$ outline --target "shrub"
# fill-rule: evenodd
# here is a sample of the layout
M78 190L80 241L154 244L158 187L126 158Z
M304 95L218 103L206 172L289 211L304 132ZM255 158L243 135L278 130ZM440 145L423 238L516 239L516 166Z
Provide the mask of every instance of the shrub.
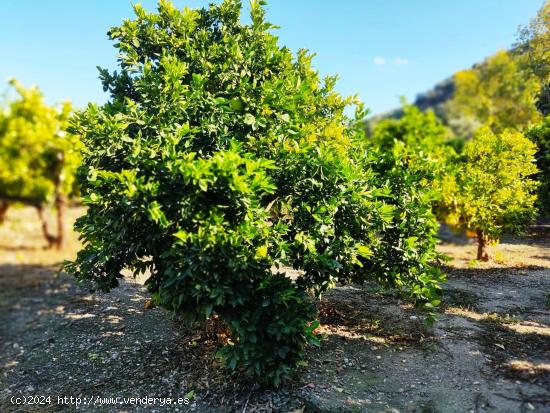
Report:
M379 153L376 171L376 183L379 187L378 196L384 197L388 213L378 242L372 243L372 256L357 273L364 278L374 278L382 284L399 290L406 296L412 299L415 304L430 311L428 322L433 321L434 314L431 310L440 303L439 295L440 291L439 283L445 281L445 277L438 268L432 265L445 258L435 251L437 240L438 223L432 210L433 204L438 198L438 193L432 189L432 181L427 181L423 175L411 169L404 153L402 144L398 144L393 153Z
M375 152L377 161L371 166L376 174L375 185L387 196L386 202L393 207L394 211L383 234L382 241L377 247L369 266L364 270L376 274L381 283L395 287L399 287L416 301L426 305L430 308L439 304L439 282L444 281L444 277L432 263L445 258L435 252L438 224L433 211L438 210L441 198L441 185L456 155L452 147L447 144L449 132L431 111L422 112L416 106L404 104L402 117L398 119L387 119L376 124L369 142Z
M48 106L44 101L42 93L35 87L26 89L14 79L10 83L15 90L18 96L8 103L6 110L0 114L0 161L2 165L0 169L0 223L10 202L30 204L36 207L43 222L44 233L50 245L54 244L60 248L63 241L63 210L66 198L74 192L75 175L80 159L78 138L65 132L72 106L67 102L59 107ZM42 215L43 206L54 201L58 211L58 236L50 235Z
M495 134L488 128L482 128L477 131L472 140L467 142L464 149L464 158L455 177L447 181L444 186L444 197L447 203L449 212L447 219L449 224L473 231L477 234L478 244L477 260L488 260L489 256L486 248L488 241L498 241L503 232L518 233L537 216L534 204L536 197L534 193L538 183L530 177L537 172L534 156L536 152L536 146L521 133L507 130L500 134Z
M408 169L417 172L421 179L425 179L434 183L434 187L438 186L438 182L446 172L456 155L450 139L451 133L443 124L432 111L423 112L416 106L404 103L403 108L403 115L398 119L388 119L380 121L375 127L371 136L372 144L382 152L402 158Z
M264 17L263 2L251 2L251 24L240 24L241 2L230 0L199 10L177 10L169 2L161 1L156 14L135 6L136 17L109 31L120 52L120 72L100 71L104 87L112 96L102 108L92 105L74 117L74 132L81 135L86 148L79 178L88 212L75 223L85 245L75 261L66 265L67 270L105 292L117 285L123 268L152 273L146 283L156 302L191 321L218 315L231 329L231 342L218 352L229 368L239 368L267 384L279 384L301 360L307 344L318 344L316 312L309 293L321 294L338 281L346 281L376 258L372 252L387 244L380 236L398 225L398 209L387 202L388 194L374 185L379 181L370 165L377 162L343 109L355 100L343 98L334 91L335 77L320 80L305 50L293 56L287 48L280 47ZM402 283L415 284L424 259L413 274L404 270ZM285 265L301 271L297 279L291 279L280 269ZM430 290L416 295L418 303L433 300ZM397 276L395 270L380 277Z
M396 141L403 142L407 148L411 149L415 156L421 156L420 151L427 155L437 151L445 142L449 132L445 127L438 119L434 112L430 110L423 112L416 106L403 101L402 116L397 119L383 119L375 125L371 138L376 146L385 151L391 150L395 145Z

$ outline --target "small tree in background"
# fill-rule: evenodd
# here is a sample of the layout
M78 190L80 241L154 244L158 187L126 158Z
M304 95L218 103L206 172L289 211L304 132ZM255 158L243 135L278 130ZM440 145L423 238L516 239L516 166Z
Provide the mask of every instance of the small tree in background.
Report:
M435 253L438 225L435 215L440 199L440 184L456 154L452 147L448 145L449 132L432 111L423 112L415 106L403 103L403 116L398 119L386 119L374 124L372 135L368 137L367 142L376 155L376 161L370 166L376 174L377 185L386 192L387 202L395 208L388 230L384 232L382 245L378 247L364 272L371 272L380 276L379 281L390 286L401 284L413 297L422 291L430 291L429 296L434 297L426 304L430 307L438 304L438 283L444 281L444 277L432 264L444 257ZM400 277L405 272L409 277Z
M430 188L432 200L432 210L442 221L447 213L445 203L442 198L443 188L448 180L454 175L458 158L455 148L456 144L460 142L460 150L465 141L449 139L453 134L443 124L432 111L423 112L414 105L403 104L403 116L398 119L386 119L377 123L370 138L373 145L392 159L399 158L403 168L407 169L410 174L414 174Z
M467 229L476 233L478 242L477 260L489 261L487 246L490 241L498 241L504 232L519 233L536 217L534 205L536 198L534 192L538 183L531 178L537 171L534 157L537 147L521 133L513 131L505 131L499 134L494 133L487 127L478 130L472 139L466 143L463 154L464 158L455 176L448 179L443 187L443 195L448 207L447 223L453 226Z
M415 106L403 102L403 115L398 119L385 119L375 124L371 138L372 144L382 152L391 153L399 146L403 146L401 151L409 169L418 172L423 178L433 182L439 180L456 154L453 148L449 143L451 133L443 124L432 111L423 112Z
M68 102L56 107L45 104L42 93L35 87L25 88L14 79L10 83L15 90L18 96L8 103L4 111L0 115L0 223L3 219L10 203L20 203L32 205L37 209L42 223L42 229L50 247L54 245L60 249L63 242L64 223L63 218L66 199L74 190L75 173L80 161L78 138L66 132L71 106ZM58 235L53 235L49 232L43 209L46 204L54 203L57 210Z

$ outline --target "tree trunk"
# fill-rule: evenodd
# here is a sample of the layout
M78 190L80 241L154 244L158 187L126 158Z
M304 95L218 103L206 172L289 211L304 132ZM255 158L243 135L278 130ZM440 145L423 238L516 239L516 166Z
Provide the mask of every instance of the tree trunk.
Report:
M61 250L63 248L65 239L65 231L64 218L66 206L66 200L64 195L59 192L56 195L55 205L56 209L57 227L57 232L58 230L57 236L55 239L55 245L57 250Z
M487 248L488 241L487 237L483 232L482 230L478 229L476 231L478 243L477 255L477 259L481 261L489 261L490 257L488 253Z
M63 247L65 237L64 224L64 218L66 203L66 198L62 191L63 176L64 156L63 152L59 152L57 156L57 161L55 164L55 178L54 182L55 186L55 202L57 226L57 235L54 239L53 243L57 250L61 250Z
M4 222L9 205L6 201L0 201L0 224L2 224Z
M39 204L35 205L38 215L42 225L42 231L45 238L48 244L47 248L51 248L54 244L56 240L55 236L51 235L48 229L48 225L46 217L44 215L44 210L43 205Z

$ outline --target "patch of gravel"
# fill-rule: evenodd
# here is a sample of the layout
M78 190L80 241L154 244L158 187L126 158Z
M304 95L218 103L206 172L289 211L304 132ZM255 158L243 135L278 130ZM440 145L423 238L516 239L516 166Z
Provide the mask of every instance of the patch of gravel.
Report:
M247 403L246 411L288 411L300 406L301 400L293 402L288 389L279 392L259 391L254 384L240 378L227 376L214 357L218 343L216 336L199 329L186 329L162 309L144 309L148 296L141 285L125 280L109 294L90 295L65 274L54 279L51 268L10 266L0 266L0 332L2 337L0 367L0 411L74 411L75 406L57 404L58 397L90 398L100 404L99 398L134 397L183 398L194 392L189 404L180 406L80 405L78 411L110 412L117 411L158 411L183 412L242 411ZM39 406L13 406L10 400L11 396L39 395L52 397L52 404ZM32 285L11 289L23 271L34 274Z
M214 356L218 342L215 331L187 330L160 308L144 309L147 296L141 285L127 281L109 294L91 295L74 284L71 278L63 275L53 279L49 268L36 267L2 266L0 272L2 277L0 315L2 357L0 411L74 411L74 406L52 404L36 410L14 406L9 402L12 395L39 395L89 397L182 397L193 389L195 394L187 406L80 406L78 411L151 411L238 412L273 411L288 412L303 406L309 412L363 411L386 412L544 411L548 392L547 372L537 372L533 366L548 363L548 338L534 343L506 328L510 324L495 318L486 320L480 312L452 312L456 307L446 307L432 331L423 327L420 314L391 295L356 287L339 287L330 292L320 304L325 339L320 349L311 349L308 358L309 366L296 380L278 391L265 391L239 377L226 375ZM31 285L5 293L21 272L36 273ZM483 301L490 289L477 286L475 295ZM449 284L455 289L463 285L464 279ZM517 365L508 364L515 359L531 364ZM525 346L510 346L515 339ZM506 346L504 351L494 343Z

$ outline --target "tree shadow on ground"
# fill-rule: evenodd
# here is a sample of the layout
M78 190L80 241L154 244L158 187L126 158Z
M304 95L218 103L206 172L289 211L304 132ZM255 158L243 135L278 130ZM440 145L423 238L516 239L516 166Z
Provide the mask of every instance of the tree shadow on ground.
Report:
M321 324L333 330L335 334L341 333L350 337L371 339L377 341L391 343L404 343L413 344L418 343L430 335L423 322L426 314L416 309L409 303L400 299L396 291L382 289L373 284L362 287L347 286L333 289L317 304L319 311Z
M10 308L0 306L0 333L2 337L17 337L17 342L28 350L17 359L20 364L8 375L9 385L22 391L29 385L40 391L68 394L90 392L104 396L145 394L181 396L191 390L195 391L198 411L288 411L303 406L301 397L310 392L308 375L320 371L314 388L341 379L342 389L356 380L362 380L359 390L369 395L372 386L387 389L391 384L382 384L382 372L362 373L361 366L371 367L376 360L375 348L380 347L384 357L400 358L399 349L428 350L437 344L422 323L423 315L391 291L385 292L374 287L338 287L330 292L318 303L325 336L320 349L308 349L310 365L301 370L300 375L279 390L263 390L239 373L228 373L216 357L216 352L223 343L223 329L214 322L199 328L189 328L160 309L143 309L148 297L142 287L123 281L121 287L108 294L90 295L81 289L67 276L53 277L56 266L24 265L0 265L0 294ZM505 359L500 363L503 373L546 386L547 377L539 372L538 364L528 356L533 349L549 350L537 338L507 330L501 331L497 324L487 335L487 346L499 339L519 361L527 361L533 364L514 364L512 373L505 370ZM341 397L339 406L347 406L348 396L333 389L329 397ZM527 342L526 352L517 351L507 341ZM16 350L10 345L7 356L16 359ZM517 371L526 366L536 373ZM474 271L476 276L485 277L484 272ZM0 410L9 405L0 401ZM349 367L345 360L353 361L353 367ZM13 304L20 304L20 309L14 309ZM33 371L31 378L25 371Z
M548 270L547 267L536 265L525 265L514 267L501 267L479 268L458 268L446 265L441 265L439 268L446 274L448 278L464 278L468 279L475 278L482 280L485 279L503 277L508 277L519 271L541 271Z
M550 312L544 308L544 290L550 286L545 275L548 270L547 266L530 265L517 267L465 268L442 267L443 271L448 273L449 285L443 287L443 297L441 309L450 316L467 318L479 327L474 338L481 346L491 368L489 380L495 375L515 383L528 383L535 386L519 388L517 394L496 394L507 399L537 405L550 403L550 326ZM532 389L543 389L539 393Z
M485 318L476 322L483 328L478 335L478 340L482 344L485 353L490 355L490 363L495 373L512 380L519 380L538 385L544 390L545 402L550 404L550 336L537 332L524 332L515 330L512 322L503 322L494 318ZM531 401L542 398L531 396Z
M550 221L542 221L528 227L525 234L519 236L507 235L503 236L501 242L504 243L516 245L525 244L538 246L545 247L550 247Z
M6 298L17 298L13 294L17 291L23 291L29 288L37 288L46 284L50 284L54 282L54 278L62 264L52 265L30 264L0 264L0 294ZM28 294L34 294L30 290Z
M24 394L29 385L42 394L76 395L86 393L104 397L123 396L182 397L190 391L195 391L196 412L223 411L290 411L301 406L300 399L289 397L295 390L296 382L288 383L282 391L264 390L238 372L229 373L216 357L216 352L224 343L220 333L222 329L214 321L201 326L187 326L160 308L147 309L144 305L149 297L143 286L122 279L120 287L107 294L91 294L77 285L71 277L65 274L54 276L57 266L6 264L0 266L0 388L10 388L11 394ZM11 411L11 402L0 393L0 411ZM97 411L110 411L107 407ZM174 411L166 408L159 411Z

